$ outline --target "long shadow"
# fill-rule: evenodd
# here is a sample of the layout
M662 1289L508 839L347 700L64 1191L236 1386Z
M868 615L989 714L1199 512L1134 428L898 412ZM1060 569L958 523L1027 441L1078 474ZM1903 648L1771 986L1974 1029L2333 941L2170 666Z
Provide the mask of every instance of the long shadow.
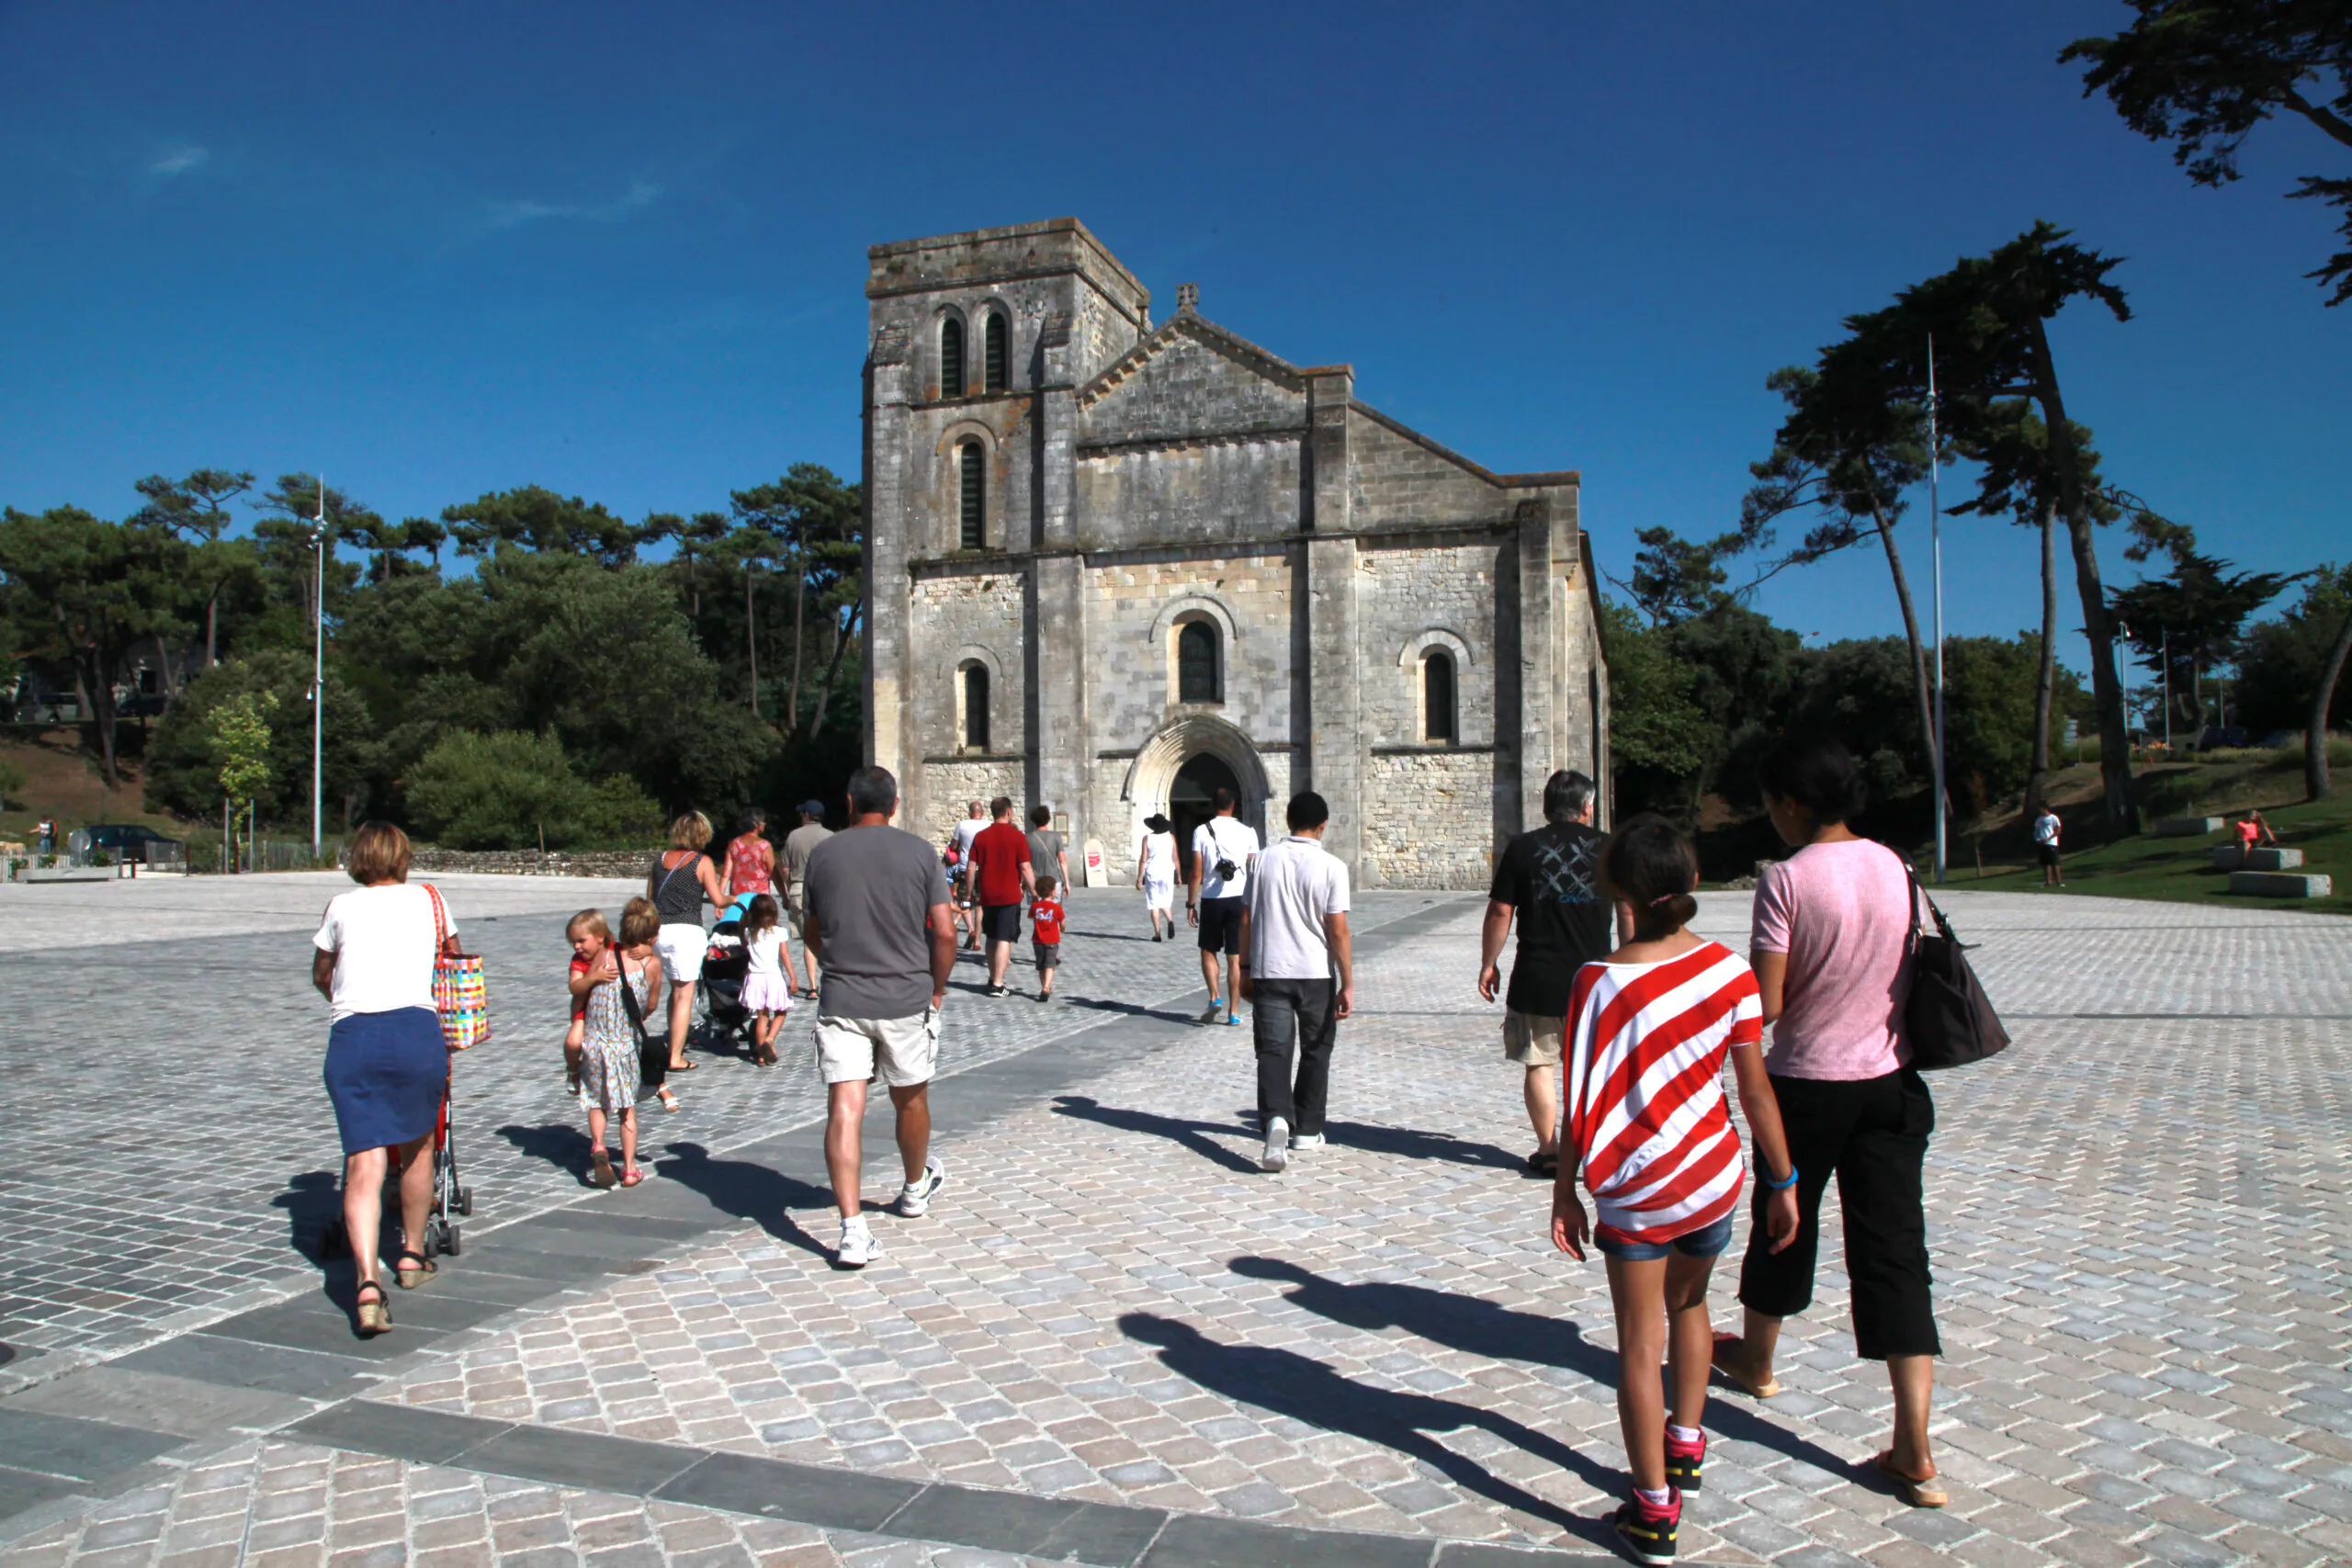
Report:
M679 1141L663 1145L668 1156L649 1161L662 1179L676 1181L701 1195L720 1212L755 1224L775 1239L831 1261L831 1251L796 1223L787 1211L794 1207L812 1207L831 1202L832 1193L752 1162L713 1158L704 1145Z
M583 1129L571 1122L552 1122L533 1126L509 1122L496 1130L522 1156L545 1161L585 1184L591 1167L591 1145ZM617 1133L611 1134L616 1143Z
M1335 1122L1327 1125L1326 1134L1331 1145L1414 1159L1430 1159L1521 1172L1526 1170L1524 1158L1495 1145L1460 1140L1450 1134L1415 1129Z
M1073 996L1069 997L1069 1005L1085 1010L1114 1013L1129 1017L1149 1018L1174 1023L1192 1025L1197 1022L1197 1014L1157 1009L1113 999Z
M1554 1366L1577 1372L1598 1384L1614 1388L1620 1371L1617 1353L1586 1340L1577 1324L1504 1307L1478 1298L1406 1284L1379 1282L1343 1284L1329 1280L1283 1259L1244 1256L1228 1266L1242 1276L1292 1284L1285 1300L1328 1319L1369 1332L1396 1327L1425 1339L1492 1360L1510 1360ZM1806 1462L1846 1481L1854 1474L1851 1462L1758 1416L1737 1404L1710 1399L1706 1425L1725 1438L1757 1444Z
M1257 1174L1260 1167L1254 1162L1202 1134L1208 1133L1247 1133L1249 1129L1224 1122L1185 1121L1136 1111L1104 1106L1089 1096L1058 1095L1053 1107L1055 1112L1121 1130L1168 1138L1181 1144L1216 1164L1242 1174Z
M1118 1325L1129 1337L1160 1347L1158 1358L1170 1371L1238 1404L1254 1406L1325 1430L1344 1433L1410 1457L1480 1496L1549 1521L1590 1541L1606 1543L1611 1539L1605 1524L1577 1516L1501 1478L1438 1442L1430 1434L1476 1427L1578 1476L1604 1494L1618 1492L1624 1479L1557 1440L1506 1416L1434 1396L1371 1388L1342 1376L1319 1361L1283 1348L1217 1344L1186 1324L1150 1314L1123 1314Z

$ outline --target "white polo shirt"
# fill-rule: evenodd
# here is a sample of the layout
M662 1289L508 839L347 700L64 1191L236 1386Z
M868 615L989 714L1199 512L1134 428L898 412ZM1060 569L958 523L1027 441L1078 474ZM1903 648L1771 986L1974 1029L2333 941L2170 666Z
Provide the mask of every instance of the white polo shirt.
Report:
M1251 918L1250 972L1253 979L1329 979L1334 974L1325 918L1350 908L1350 882L1347 867L1313 838L1293 833L1258 854L1247 896Z

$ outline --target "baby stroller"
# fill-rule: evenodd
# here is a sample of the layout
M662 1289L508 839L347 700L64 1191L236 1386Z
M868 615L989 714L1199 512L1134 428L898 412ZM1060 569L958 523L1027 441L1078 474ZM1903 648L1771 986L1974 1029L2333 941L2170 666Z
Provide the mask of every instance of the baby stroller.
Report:
M422 1238L413 1243L418 1255L428 1259L440 1253L457 1257L461 1251L461 1233L453 1217L471 1215L470 1188L461 1185L450 1134L450 1092L446 1081L432 1144L433 1191ZM322 1262L350 1255L350 1242L345 1224L339 1215L321 1229L314 1256Z
M748 972L749 957L741 939L741 918L749 899L740 899L725 908L709 935L700 982L709 1024L714 1031L723 1031L738 1044L742 1045L752 1017L741 1002L741 993Z

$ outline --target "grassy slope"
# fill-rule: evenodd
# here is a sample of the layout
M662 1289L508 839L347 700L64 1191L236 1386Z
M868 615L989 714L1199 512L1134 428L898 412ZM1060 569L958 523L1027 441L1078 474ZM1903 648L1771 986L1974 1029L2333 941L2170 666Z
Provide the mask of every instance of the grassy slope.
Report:
M183 837L188 827L170 816L147 812L136 757L123 761L119 788L107 789L95 757L82 747L77 726L12 726L0 735L0 759L17 764L27 773L27 788L7 797L6 811L0 811L0 840L27 842L40 818L51 815L58 821L61 844L65 832L93 823L143 823L168 836ZM126 736L134 728L125 724Z
M2335 793L2324 802L2303 804L2300 750L2284 753L2225 752L2217 761L2150 768L2134 778L2139 795L2161 807L2146 814L2232 817L2252 805L2261 808L2285 846L2304 852L2303 872L2331 874L2335 891L2328 899L2263 899L2227 892L2228 874L2212 868L2211 850L2235 840L2226 831L2205 838L2165 839L2143 836L2097 844L2098 774L2093 763L2066 769L2053 777L2052 794L2066 827L2065 892L2213 903L2236 908L2276 908L2352 914L2352 782L2339 779ZM1976 840L1958 840L1951 855L1953 886L1994 890L2032 889L2041 885L2024 822L2013 817L1980 825L1985 875L1978 881L1972 858Z

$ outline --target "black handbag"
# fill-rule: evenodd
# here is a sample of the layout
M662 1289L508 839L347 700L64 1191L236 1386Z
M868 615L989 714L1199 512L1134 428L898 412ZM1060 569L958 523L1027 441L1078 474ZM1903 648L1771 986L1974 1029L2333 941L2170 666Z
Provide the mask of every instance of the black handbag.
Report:
M666 1033L657 1036L648 1032L644 1015L623 965L616 955L616 965L621 971L617 979L624 1009L636 1032L638 1040L641 1088L647 1091L658 1090L665 1085L670 1054Z
M1942 912L1925 893L1906 860L1905 870L1913 900L1910 913L1912 984L1904 1013L1913 1068L1930 1071L1969 1065L1996 1055L2009 1044L2009 1038ZM1921 930L1917 906L1924 901L1936 929Z

